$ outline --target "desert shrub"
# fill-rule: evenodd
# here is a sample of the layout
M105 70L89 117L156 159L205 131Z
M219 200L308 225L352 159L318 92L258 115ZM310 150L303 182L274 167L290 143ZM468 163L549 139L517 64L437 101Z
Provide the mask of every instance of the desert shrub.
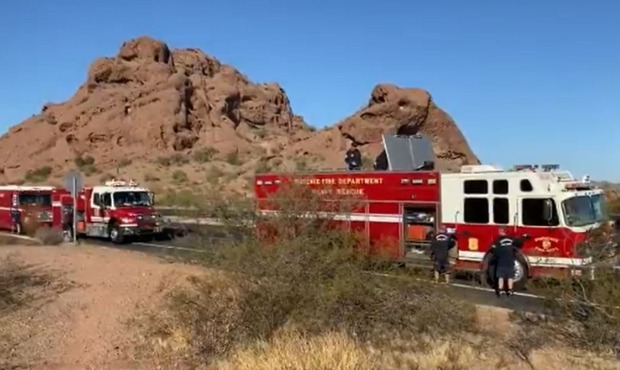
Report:
M616 215L620 214L620 198L616 199L616 200L609 202L608 206L609 208L609 212L612 214Z
M132 160L128 158L123 158L117 162L117 167L119 168L126 167L132 164Z
M63 243L63 238L62 233L58 229L47 227L38 227L34 234L34 238L40 241L45 245L57 245Z
M61 280L58 276L47 271L42 270L36 266L27 264L13 256L9 256L4 258L0 259L0 313L4 313L9 310L15 309L27 303L32 303L35 297L32 288L42 288L49 289L51 296L61 292L71 287Z
M74 162L78 168L79 169L81 169L86 166L91 166L95 164L95 158L89 155L84 155L86 156L79 156L74 159Z
M153 174L148 173L144 175L144 181L149 182L156 182L161 180L159 177Z
M271 171L271 168L268 161L264 158L261 158L257 163L255 171L258 174L263 173L267 173Z
M267 132L264 128L262 128L255 131L257 137L262 139L266 137L268 133Z
M38 183L46 181L48 179L52 172L52 168L49 166L43 166L41 167L40 167L35 170L28 171L25 177L25 181L27 182Z
M310 170L310 166L308 164L307 160L304 158L295 158L295 170L299 172L303 172L308 171Z
M184 183L188 181L188 177L186 173L184 171L180 170L175 170L172 175L172 179L175 183L180 184Z
M189 163L189 160L186 155L185 155L181 153L175 153L175 154L168 156L161 156L156 159L156 163L163 166L167 167L174 166L181 166L185 164Z
M357 235L335 229L328 220L319 219L319 212L348 210L359 206L357 199L330 199L305 188L290 187L269 200L282 213L269 219L257 218L253 220L273 231L271 239L254 239L250 233L239 241L222 244L196 243L202 250L201 263L223 272L217 276L194 279L188 288L175 290L169 295L166 312L172 313L168 320L157 319L151 334L158 337L157 341L169 341L179 332L185 333L186 355L206 364L230 354L232 350L258 340L271 338L282 330L293 327L305 336L313 337L343 332L357 343L372 343L376 346L389 346L397 336L403 343L414 344L420 335L434 336L449 333L456 335L474 331L475 313L473 306L453 299L433 289L407 278L388 278L369 272L369 257L359 252ZM228 225L241 228L252 215L253 208L244 208L238 199L221 204L210 210ZM298 217L309 212L309 217Z
M599 265L594 272L594 280L590 280L587 273L557 282L549 292L549 306L554 314L553 319L547 324L548 331L555 336L559 336L563 342L569 343L578 348L591 351L612 353L620 358L620 290L618 280L620 276L620 271L613 268L611 262L618 259L620 247L614 243L614 233L611 227L605 225L590 232L588 239L578 247L579 253L585 257L592 257L594 263Z
M193 154L193 158L195 162L201 163L205 163L210 162L213 158L218 152L216 149L207 147L208 148L202 148L198 150Z
M239 165L240 163L240 159L238 151L232 151L234 152L229 152L226 156L226 162L231 165Z
M220 183L220 179L224 177L226 173L219 168L214 166L209 171L206 176L206 179L208 183L212 185L216 185Z
M262 341L236 353L226 362L219 364L218 368L224 370L283 370L290 369L290 364L295 364L295 369L306 370L376 370L383 369L378 359L352 338L345 333L339 332L332 332L318 336L308 336L295 331L282 331L266 342Z
M86 154L85 156L79 156L74 159L74 162L79 171L83 173L84 175L89 176L99 172L95 164L95 158Z

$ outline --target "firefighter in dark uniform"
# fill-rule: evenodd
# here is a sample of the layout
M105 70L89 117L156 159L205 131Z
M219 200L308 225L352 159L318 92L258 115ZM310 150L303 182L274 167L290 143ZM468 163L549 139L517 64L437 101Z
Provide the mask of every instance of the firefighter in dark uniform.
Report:
M444 274L446 284L449 284L449 251L456 246L456 235L453 233L448 233L444 227L440 227L437 233L432 236L431 246L430 247L434 264L434 276L435 282L439 282L440 274Z
M21 217L20 210L16 208L12 208L10 212L11 216L11 229L12 233L19 234L20 232L20 227Z
M351 147L346 153L345 161L347 165L349 170L361 170L362 162L361 152L357 149L357 145L354 141L351 145Z
M507 236L505 230L501 229L499 236L493 245L492 251L492 258L491 262L494 266L496 283L495 290L497 296L501 296L502 292L509 296L513 295L513 282L515 271L515 264L519 251L522 247L525 240L529 239L529 235L524 235L520 237Z

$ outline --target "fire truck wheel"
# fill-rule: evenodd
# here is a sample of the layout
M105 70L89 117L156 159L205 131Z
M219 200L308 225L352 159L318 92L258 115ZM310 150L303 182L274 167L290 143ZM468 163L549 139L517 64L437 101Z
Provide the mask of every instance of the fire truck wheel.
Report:
M122 234L118 225L114 224L110 226L109 232L109 236L113 243L117 244L121 244L124 242L124 238Z
M526 260L520 253L515 262L515 273L513 282L513 286L515 290L523 290L527 281L529 276L529 272ZM495 272L495 268L494 264L490 263L490 255L487 255L484 260L483 265L482 274L482 278L490 288L495 288L496 283Z
M526 259L519 253L515 262L515 269L514 286L515 290L523 290L528 279L529 274Z

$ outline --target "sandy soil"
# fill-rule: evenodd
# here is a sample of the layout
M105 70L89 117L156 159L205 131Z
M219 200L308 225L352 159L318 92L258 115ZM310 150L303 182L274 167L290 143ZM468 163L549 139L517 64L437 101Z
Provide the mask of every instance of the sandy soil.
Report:
M0 260L10 256L28 264L33 264L32 269L42 272L54 274L62 287L53 297L40 296L26 307L3 316L0 320L0 327L5 334L0 340L0 348L11 347L9 365L42 369L119 369L136 368L130 363L133 334L126 323L135 313L136 305L155 305L168 286L181 282L186 276L204 274L204 270L197 267L175 263L168 263L160 259L140 253L83 245L76 247L70 245L51 247L11 245L0 247Z

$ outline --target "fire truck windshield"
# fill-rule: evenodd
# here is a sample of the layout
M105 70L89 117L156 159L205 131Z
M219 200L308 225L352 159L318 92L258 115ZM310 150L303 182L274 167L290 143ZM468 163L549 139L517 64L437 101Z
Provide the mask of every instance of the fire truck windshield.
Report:
M150 196L149 196L148 192L142 191L119 191L113 193L113 199L115 207L121 207L144 206L150 206L152 205Z
M606 219L607 215L604 200L604 196L601 194L597 194L592 196L579 196L567 199L562 203L564 212L565 221L568 226L578 227L600 222Z
M23 193L19 195L19 204L23 206L51 206L51 194L31 194Z

